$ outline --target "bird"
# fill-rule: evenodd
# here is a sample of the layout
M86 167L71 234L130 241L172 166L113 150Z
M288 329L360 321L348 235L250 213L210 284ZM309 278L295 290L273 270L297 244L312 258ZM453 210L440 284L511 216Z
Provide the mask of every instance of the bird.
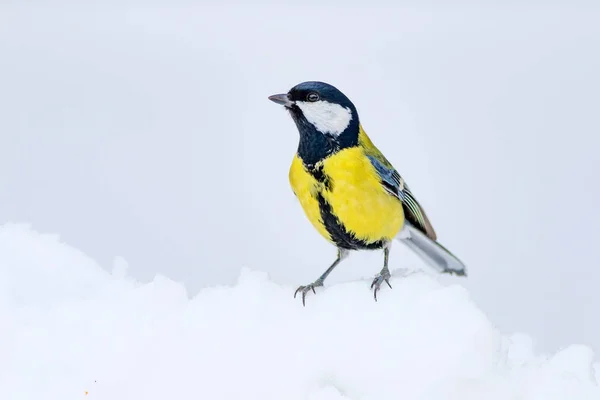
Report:
M404 179L368 136L359 118L357 108L347 96L331 84L318 81L307 81L295 85L287 93L271 95L267 98L287 110L295 124L299 135L298 146L288 173L289 183L307 218L319 234L337 248L337 257L317 280L309 284L299 286L294 293L294 298L301 292L303 307L307 293L311 291L316 295L315 288L322 287L329 274L354 251L383 250L383 267L373 280L371 286L375 300L383 282L390 286L389 254L394 239L406 245L428 265L438 272L467 277L466 265L438 241L436 233L424 209L418 201Z

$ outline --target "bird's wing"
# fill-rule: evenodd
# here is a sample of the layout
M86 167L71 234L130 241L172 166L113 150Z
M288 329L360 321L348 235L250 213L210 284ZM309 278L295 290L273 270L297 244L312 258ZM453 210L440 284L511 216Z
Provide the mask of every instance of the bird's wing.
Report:
M436 234L425 212L412 193L404 180L378 149L373 146L369 146L364 148L368 158L378 174L382 185L386 191L399 199L403 206L405 217L408 221L432 240L436 241Z

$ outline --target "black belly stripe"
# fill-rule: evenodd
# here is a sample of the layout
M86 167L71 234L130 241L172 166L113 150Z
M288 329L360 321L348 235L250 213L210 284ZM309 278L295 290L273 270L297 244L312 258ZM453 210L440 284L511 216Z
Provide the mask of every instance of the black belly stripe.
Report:
M309 168L308 167L308 172L320 183L325 187L325 189L329 191L333 190L333 182L331 178L326 174L324 173L322 164L320 164L315 167Z
M321 193L317 193L317 199L322 220L325 227L334 242L338 247L351 250L373 250L383 248L385 241L381 240L374 242L368 243L363 240L359 239L352 233L347 231L345 227L333 213L331 206L325 199Z
M322 163L315 166L307 166L307 170L322 186L316 195L319 206L321 218L326 229L334 242L338 247L351 250L372 250L384 248L385 240L368 243L363 240L359 239L353 234L347 231L345 227L334 214L331 206L322 195L321 190L332 191L334 187L334 182L323 170Z

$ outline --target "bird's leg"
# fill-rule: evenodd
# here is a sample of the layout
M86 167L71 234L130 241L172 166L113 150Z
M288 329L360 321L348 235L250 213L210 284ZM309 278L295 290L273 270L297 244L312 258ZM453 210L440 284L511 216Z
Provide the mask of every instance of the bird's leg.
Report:
M377 292L380 288L381 284L385 281L390 288L392 288L389 282L391 275L388 267L389 253L390 249L388 245L384 247L384 266L378 275L376 276L371 285L371 289L374 289L374 297L377 302Z
M311 290L316 294L315 289L317 287L323 286L324 281L327 277L340 262L348 256L348 250L340 248L338 248L338 254L336 259L331 265L317 280L310 284L298 287L294 294L294 299L299 291L302 293L302 302L305 306L305 298L307 293Z

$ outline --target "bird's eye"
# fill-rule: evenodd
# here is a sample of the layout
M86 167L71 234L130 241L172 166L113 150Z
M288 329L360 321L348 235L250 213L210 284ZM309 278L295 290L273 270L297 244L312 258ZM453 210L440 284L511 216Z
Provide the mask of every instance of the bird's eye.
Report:
M310 102L315 102L319 100L319 95L317 93L313 92L312 92L307 95L307 100Z

